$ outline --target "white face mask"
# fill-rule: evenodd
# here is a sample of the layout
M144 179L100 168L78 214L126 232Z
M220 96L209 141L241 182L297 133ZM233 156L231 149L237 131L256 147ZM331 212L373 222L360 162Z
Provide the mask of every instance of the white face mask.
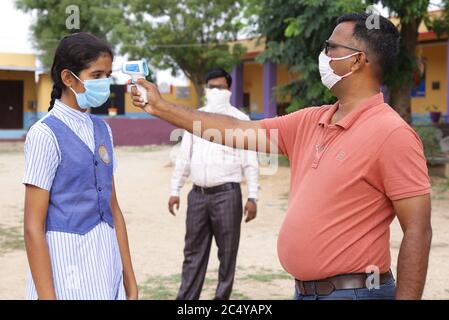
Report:
M232 93L228 90L221 90L216 88L212 89L207 88L205 89L206 105L206 110L210 112L218 113L223 112L229 107L231 106L230 101Z
M354 72L350 72L342 76L336 75L330 64L331 61L338 61L347 59L358 54L359 52L343 57L337 58L332 58L328 56L322 51L319 56L319 69L323 85L326 86L329 90L336 84L344 78L352 74Z

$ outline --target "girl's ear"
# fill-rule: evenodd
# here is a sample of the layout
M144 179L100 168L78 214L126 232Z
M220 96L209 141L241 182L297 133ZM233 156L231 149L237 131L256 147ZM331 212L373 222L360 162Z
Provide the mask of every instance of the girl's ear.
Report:
M73 75L71 73L68 69L64 69L63 71L62 69L60 76L63 83L66 87L72 87L74 79Z

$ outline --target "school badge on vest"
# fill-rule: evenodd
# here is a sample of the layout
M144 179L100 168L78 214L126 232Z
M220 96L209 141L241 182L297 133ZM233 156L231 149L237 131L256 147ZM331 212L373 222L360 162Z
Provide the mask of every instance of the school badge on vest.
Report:
M104 163L108 165L111 161L110 157L106 148L105 145L100 145L99 150L98 148L98 153L100 158Z

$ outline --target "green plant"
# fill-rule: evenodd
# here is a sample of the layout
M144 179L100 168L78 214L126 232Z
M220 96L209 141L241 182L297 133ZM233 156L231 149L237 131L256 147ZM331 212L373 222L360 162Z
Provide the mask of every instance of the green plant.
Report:
M427 159L437 156L441 153L440 141L443 134L441 130L435 127L421 126L415 126L414 128L417 133L420 137L422 141L424 148L424 152Z

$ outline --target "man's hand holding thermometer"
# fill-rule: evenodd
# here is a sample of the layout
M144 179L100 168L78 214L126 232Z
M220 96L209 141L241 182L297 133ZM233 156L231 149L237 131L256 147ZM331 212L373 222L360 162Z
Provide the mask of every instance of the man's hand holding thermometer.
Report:
M140 60L136 61L132 61L126 62L123 66L123 73L131 75L132 79L127 83L132 86L131 93L133 104L137 107L141 108L146 112L154 116L162 118L164 113L168 110L172 108L171 104L163 99L156 85L146 80L145 78L149 73L148 65L145 60ZM165 120L170 122L169 118Z
M136 86L139 93L142 98L144 103L148 103L148 93L146 89L141 85L137 83L139 79L145 79L149 74L149 69L146 60L142 59L137 61L129 61L124 63L122 68L122 72L131 76L131 84Z

